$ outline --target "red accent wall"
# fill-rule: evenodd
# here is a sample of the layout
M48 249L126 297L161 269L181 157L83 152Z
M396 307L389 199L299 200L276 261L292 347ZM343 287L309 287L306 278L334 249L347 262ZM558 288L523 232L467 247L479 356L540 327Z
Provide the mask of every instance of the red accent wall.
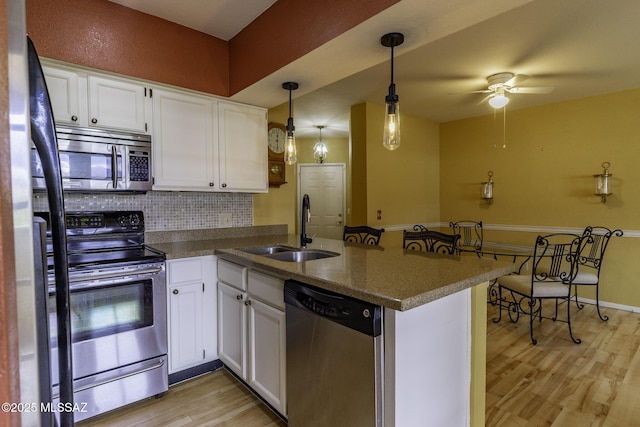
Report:
M192 89L222 96L230 96L252 84L401 0L279 0L229 42L205 34L125 7L105 0L26 0L27 29L41 56L108 71Z
M26 0L27 30L41 56L108 71L192 89L223 96L229 96L229 67L227 42L188 28L119 5L105 0Z
M332 39L396 3L401 0L279 0L230 41L230 66L231 70L230 93L234 94L322 45Z

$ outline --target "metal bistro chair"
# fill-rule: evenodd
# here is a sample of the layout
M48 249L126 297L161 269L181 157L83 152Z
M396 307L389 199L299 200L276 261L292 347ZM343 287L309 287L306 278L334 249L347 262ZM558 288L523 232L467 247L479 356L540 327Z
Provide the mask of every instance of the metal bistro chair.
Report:
M605 227L587 226L582 234L585 239L585 245L578 258L578 273L574 280L573 284L577 286L595 286L596 296L596 305L598 315L603 322L609 320L608 316L601 314L599 303L599 278L605 251L612 236L623 236L623 231L619 229L611 230ZM582 309L585 305L578 302L577 288L576 287L575 301L578 308Z
M384 233L384 228L380 229L373 228L368 226L346 226L345 224L343 231L343 240L349 242L366 244L373 245L379 245L382 233Z
M503 307L508 310L509 318L513 323L517 322L521 313L529 316L531 342L535 345L538 341L534 338L533 329L533 321L536 317L542 320L542 300L547 299L555 299L555 315L550 319L554 321L558 320L558 306L559 300L567 300L567 317L565 321L568 325L570 337L574 343L578 344L582 341L574 337L572 332L570 310L573 284L578 271L577 259L583 248L585 239L580 235L560 233L537 237L533 257L531 273L527 274L502 276L497 279L500 306L498 319L494 319L495 324L501 321Z
M403 248L407 249L446 254L454 255L458 253L458 242L460 238L459 234L452 235L434 231L411 231L403 230Z
M479 222L467 220L461 220L463 221L451 222L448 224L452 229L454 234L461 234L461 240L459 244L459 250L464 251L475 252L479 258L482 254L483 236L483 230L482 221Z

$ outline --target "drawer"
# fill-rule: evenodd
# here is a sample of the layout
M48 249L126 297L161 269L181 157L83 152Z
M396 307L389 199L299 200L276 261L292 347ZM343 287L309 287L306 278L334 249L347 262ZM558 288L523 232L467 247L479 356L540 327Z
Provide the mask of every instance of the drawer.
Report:
M167 261L167 267L168 283L170 284L202 282L203 278L202 258L186 258L184 259L171 260Z
M284 310L284 280L265 274L253 270L249 270L248 275L248 290L250 297L254 297L277 308Z
M246 268L240 265L224 260L218 260L218 280L242 290L247 291L246 276Z

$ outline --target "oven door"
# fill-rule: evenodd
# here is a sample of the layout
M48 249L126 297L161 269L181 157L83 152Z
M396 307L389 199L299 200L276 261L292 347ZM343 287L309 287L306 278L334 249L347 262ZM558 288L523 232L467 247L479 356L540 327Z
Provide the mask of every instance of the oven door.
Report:
M73 366L74 382L79 379L167 354L166 293L164 262L155 264L124 268L95 270L89 277L75 277L70 273L70 302ZM50 290L49 313L51 341L51 366L57 366L57 350L55 304L55 296ZM57 373L53 369L51 382L54 386L58 384Z

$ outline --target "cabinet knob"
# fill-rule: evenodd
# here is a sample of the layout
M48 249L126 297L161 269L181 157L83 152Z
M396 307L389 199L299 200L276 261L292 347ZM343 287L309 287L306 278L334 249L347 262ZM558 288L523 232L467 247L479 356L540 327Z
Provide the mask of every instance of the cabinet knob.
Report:
M95 124L99 121L95 118L92 118L91 121L94 125Z
M78 118L76 115L72 115L74 116L71 116L71 120L75 122L79 119Z
M213 187L214 185L213 181L212 183L211 181L209 184L210 187Z
M251 300L247 300L243 303L247 306L250 306L251 304Z
M179 292L179 290L177 289L175 289L171 292L174 294L178 294Z
M240 294L236 296L237 300L242 300L243 298L244 297Z
M226 182L225 184L224 182L222 185L223 188L226 188L227 186Z

